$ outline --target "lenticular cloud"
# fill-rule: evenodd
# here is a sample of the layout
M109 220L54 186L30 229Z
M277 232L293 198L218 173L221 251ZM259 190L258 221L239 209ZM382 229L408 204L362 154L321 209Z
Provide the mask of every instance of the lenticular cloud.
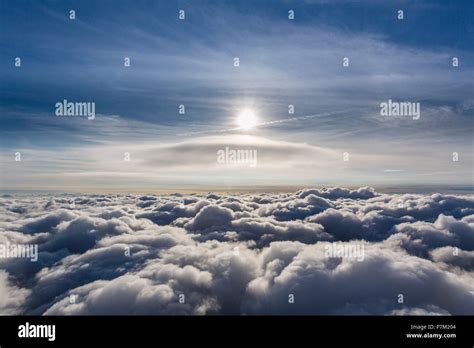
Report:
M159 314L180 315L231 314L380 314L384 315L433 314L474 314L474 195L383 194L366 187L355 190L341 188L309 189L291 193L269 193L186 195L124 195L38 196L30 197L5 195L0 198L0 246L38 245L37 261L22 257L0 257L0 314L78 315L97 314Z

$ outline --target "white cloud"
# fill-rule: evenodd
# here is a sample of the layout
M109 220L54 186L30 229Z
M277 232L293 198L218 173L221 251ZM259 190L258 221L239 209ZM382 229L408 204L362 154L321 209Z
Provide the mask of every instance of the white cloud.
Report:
M0 215L7 217L0 227L0 243L39 244L39 262L22 259L0 259L1 314L57 314L384 314L395 315L418 314L473 314L474 238L474 197L470 195L409 195L381 194L370 188L357 189L331 188L302 190L294 193L268 193L185 195L129 195L35 196L28 198L6 196L0 198ZM328 243L362 246L364 254L362 258L331 258L325 253ZM397 303L398 294L404 294L404 304ZM295 303L288 303L289 294L294 294ZM69 207L71 199L75 201L75 209ZM184 303L179 303L180 295L185 295Z
M26 299L30 293L30 290L21 288L19 288L10 282L8 273L0 269L0 314L5 315L10 315L21 314Z

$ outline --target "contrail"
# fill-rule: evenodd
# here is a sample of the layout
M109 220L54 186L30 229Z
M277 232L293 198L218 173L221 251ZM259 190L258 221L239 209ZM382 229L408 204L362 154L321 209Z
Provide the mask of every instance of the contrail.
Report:
M336 114L345 113L352 110L351 109L342 110L333 112L327 112L321 113L302 116L293 117L289 118L276 120L265 122L257 123L255 127L257 128L259 127L277 124L297 121L309 119L313 118L318 117L330 116ZM243 129L240 127L233 127L235 128L230 128L214 130L194 132L191 132L178 134L178 136L187 136L205 134L214 134L230 132L239 130Z

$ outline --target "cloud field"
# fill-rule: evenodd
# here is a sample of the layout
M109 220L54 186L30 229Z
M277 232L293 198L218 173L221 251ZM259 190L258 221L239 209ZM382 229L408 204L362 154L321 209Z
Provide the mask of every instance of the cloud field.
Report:
M80 195L36 196L6 195L0 196L0 246L38 245L38 260L34 262L27 258L0 257L0 314L75 315L113 314L205 315L344 314L392 315L423 314L459 315L474 314L474 195L430 194L384 194L367 187L354 190L337 188L307 189L292 193L267 193L168 195ZM331 256L327 250L358 250L358 257L345 253Z

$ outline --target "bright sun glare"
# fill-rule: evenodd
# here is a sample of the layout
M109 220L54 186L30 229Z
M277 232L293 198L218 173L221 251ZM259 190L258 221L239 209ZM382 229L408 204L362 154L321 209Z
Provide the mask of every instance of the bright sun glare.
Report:
M250 130L256 127L257 123L257 119L256 115L254 111L250 109L246 109L242 111L241 111L237 119L237 124L240 129L246 130Z

